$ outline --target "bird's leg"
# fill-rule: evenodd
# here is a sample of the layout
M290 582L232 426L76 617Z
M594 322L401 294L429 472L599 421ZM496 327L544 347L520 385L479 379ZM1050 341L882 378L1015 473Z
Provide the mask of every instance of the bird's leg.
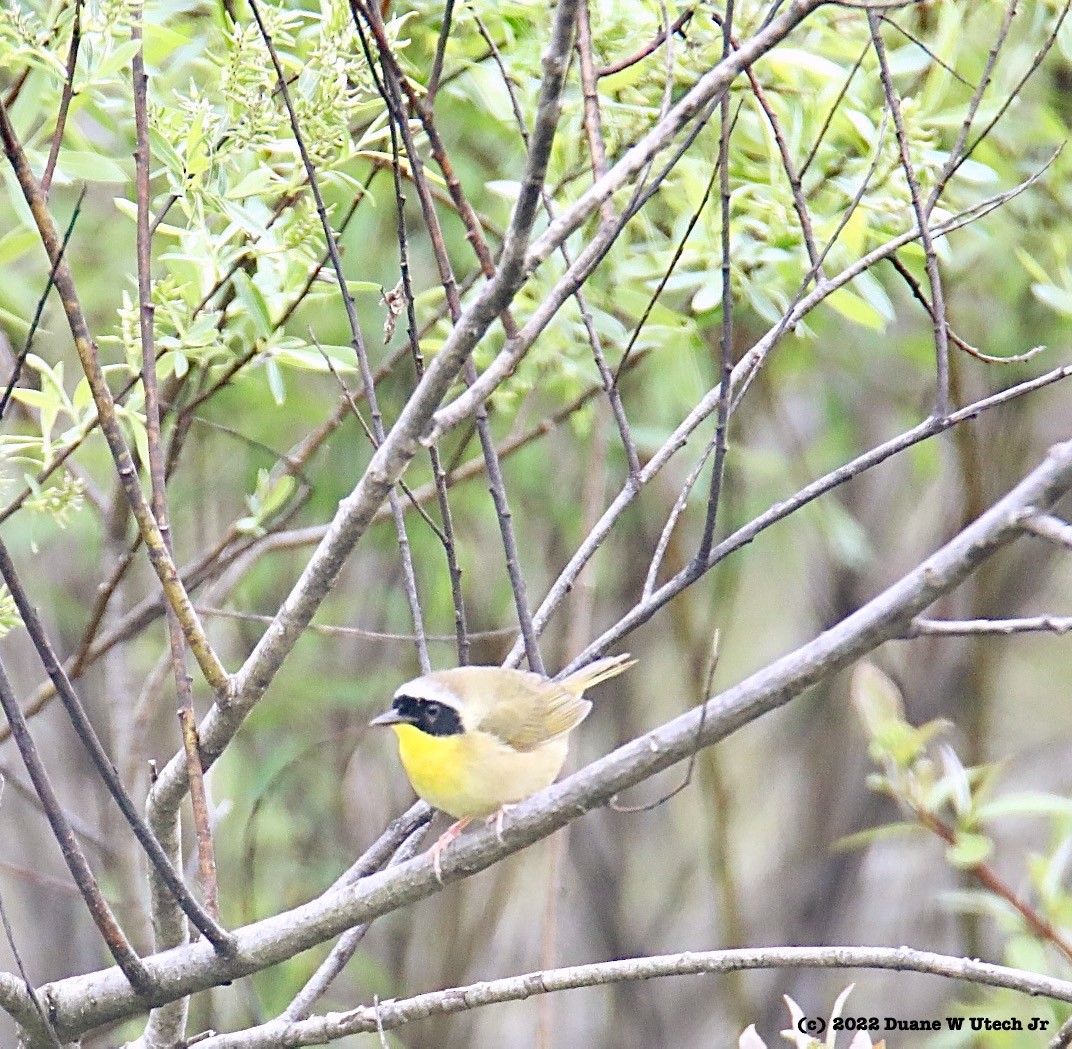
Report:
M496 812L485 819L488 824L494 822L497 840L502 844L503 840L502 834L504 817L507 812L517 807L517 803L505 803Z
M455 822L438 838L429 851L433 859L434 870L437 881L442 885L441 854L444 848L460 834L471 821L472 817L466 817Z

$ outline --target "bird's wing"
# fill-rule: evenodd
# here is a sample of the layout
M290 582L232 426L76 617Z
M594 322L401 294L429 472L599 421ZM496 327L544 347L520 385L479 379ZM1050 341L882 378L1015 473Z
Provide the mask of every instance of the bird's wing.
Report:
M494 708L480 720L477 729L494 735L515 750L530 751L570 731L583 720L591 708L591 703L564 690L519 690L512 696L499 699Z

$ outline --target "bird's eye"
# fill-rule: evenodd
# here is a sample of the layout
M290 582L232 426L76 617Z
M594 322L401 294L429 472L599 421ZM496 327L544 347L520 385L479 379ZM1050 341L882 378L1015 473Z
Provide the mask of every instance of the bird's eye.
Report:
M440 714L440 703L433 701L429 701L426 705L425 710L430 718L435 719Z

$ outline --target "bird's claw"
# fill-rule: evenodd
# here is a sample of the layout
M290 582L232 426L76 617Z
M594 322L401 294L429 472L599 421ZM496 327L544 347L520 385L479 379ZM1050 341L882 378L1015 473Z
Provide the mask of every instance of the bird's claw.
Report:
M429 850L429 854L432 856L434 873L438 884L443 885L441 855L446 846L461 834L462 830L471 822L471 818L465 818L457 821L448 828L436 841Z
M516 807L516 804L503 804L496 812L487 818L488 823L494 822L496 833L496 838L500 844L504 844L503 833L503 822L505 814Z

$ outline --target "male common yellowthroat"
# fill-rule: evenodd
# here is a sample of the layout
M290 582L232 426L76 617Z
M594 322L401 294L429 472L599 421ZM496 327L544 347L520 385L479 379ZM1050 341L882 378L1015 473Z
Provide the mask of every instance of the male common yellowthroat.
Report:
M401 763L416 793L430 804L452 816L457 821L432 848L438 874L439 851L474 818L501 815L503 808L524 800L554 782L566 759L569 734L586 716L593 705L582 696L587 689L626 670L636 662L627 654L597 660L556 683L532 672L488 666L468 666L427 674L398 687L391 708L371 721L371 726L390 725L397 733Z

